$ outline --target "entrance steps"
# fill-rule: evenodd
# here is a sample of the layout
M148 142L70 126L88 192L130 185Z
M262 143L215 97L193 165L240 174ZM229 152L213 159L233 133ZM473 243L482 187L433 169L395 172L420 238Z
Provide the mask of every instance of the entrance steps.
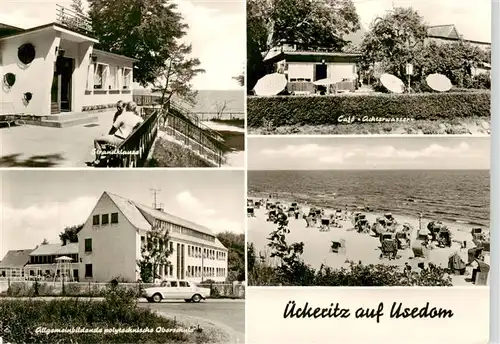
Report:
M84 112L67 112L69 113L53 114L40 117L36 120L29 119L25 120L26 124L58 128L63 128L89 124L97 122L98 118L96 114L91 114Z

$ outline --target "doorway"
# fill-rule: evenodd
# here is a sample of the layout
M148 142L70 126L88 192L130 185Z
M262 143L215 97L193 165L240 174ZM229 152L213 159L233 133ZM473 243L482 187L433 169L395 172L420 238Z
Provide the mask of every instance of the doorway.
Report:
M58 57L55 65L51 93L51 113L67 112L72 111L72 77L74 70L74 58Z
M328 78L327 77L327 65L325 64L319 64L315 65L315 81ZM324 86L318 86L318 91L323 92L327 91L326 90L326 87Z

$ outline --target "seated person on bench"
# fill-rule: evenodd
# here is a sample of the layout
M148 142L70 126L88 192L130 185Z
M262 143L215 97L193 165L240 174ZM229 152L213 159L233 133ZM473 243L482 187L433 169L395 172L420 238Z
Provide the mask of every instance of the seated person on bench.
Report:
M115 123L117 118L124 112L125 108L125 103L121 100L117 102L116 107L117 110L115 114L113 119L113 123Z
M100 152L103 151L106 145L110 145L115 147L120 145L127 137L131 135L134 130L140 126L143 121L144 120L129 109L131 108L127 105L126 111L119 115L113 125L109 133L99 138L94 140L94 145L96 152L96 161L98 164L100 156Z

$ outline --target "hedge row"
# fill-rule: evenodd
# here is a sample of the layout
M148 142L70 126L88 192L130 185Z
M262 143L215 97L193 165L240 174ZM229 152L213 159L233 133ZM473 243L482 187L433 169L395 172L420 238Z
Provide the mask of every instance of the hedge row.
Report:
M103 297L108 289L108 284L98 284L78 282L68 283L64 284L64 291L61 283L41 282L10 282L9 288L7 289L6 296L15 297L51 296L68 296L91 297ZM153 287L153 284L120 284L123 289L133 292L137 298L141 296L141 288Z
M258 128L268 125L275 127L287 125L330 125L346 123L349 118L381 118L397 120L404 118L416 120L446 120L469 117L490 117L490 91L481 91L480 92L438 93L400 94L354 95L317 96L286 96L264 97L249 97L247 103L248 127Z

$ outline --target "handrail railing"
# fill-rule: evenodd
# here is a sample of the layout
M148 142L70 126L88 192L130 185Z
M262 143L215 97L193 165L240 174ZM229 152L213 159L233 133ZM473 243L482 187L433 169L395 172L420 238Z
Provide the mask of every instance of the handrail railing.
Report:
M92 27L92 23L89 17L58 4L56 4L56 22L62 25L66 26L70 28L83 30L85 32L90 33L93 31Z
M126 139L117 147L115 152L106 153L107 156L111 156L110 161L110 167L140 167L144 166L149 153L158 133L158 126L160 115L160 110L156 109L143 109L143 116L146 117L145 121Z
M202 130L204 131L215 140L222 141L223 139L222 135L217 132L201 122L200 118L189 110L171 101L170 105L170 109L172 109L175 113L175 111L179 112L182 116L189 118L188 119ZM192 119L195 118L195 120Z
M176 114L181 115L178 117L184 117L191 122L200 128L200 129L205 131L208 135L212 136L215 140L222 141L223 137L216 131L212 129L206 125L201 121L200 117L178 103L170 100L169 104L169 108ZM161 97L157 95L134 95L133 99L139 106L143 106L160 105L159 101Z
M169 113L166 113L164 128L168 134L186 145L190 149L212 163L219 167L225 163L225 153L231 149L223 143L218 141L215 141L197 126L190 122Z

